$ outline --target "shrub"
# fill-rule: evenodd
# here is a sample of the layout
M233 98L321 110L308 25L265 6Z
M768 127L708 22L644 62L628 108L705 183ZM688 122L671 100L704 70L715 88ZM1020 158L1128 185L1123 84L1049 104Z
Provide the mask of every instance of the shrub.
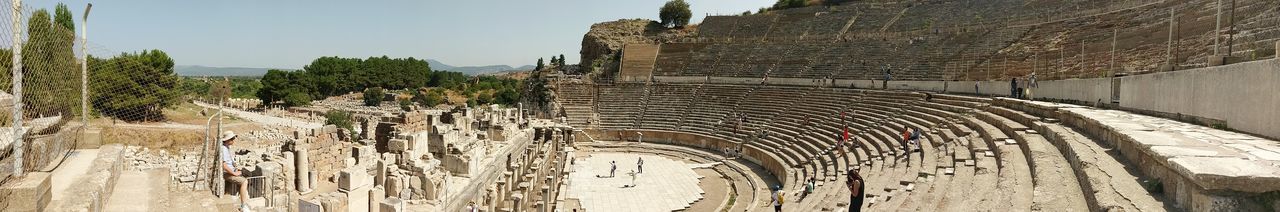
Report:
M331 110L325 113L326 122L324 123L327 125L334 125L342 129L346 129L353 134L353 137L359 133L354 132L353 125L354 127L354 121L352 116L349 112L337 110Z
M369 88L364 91L363 96L364 106L379 106L382 101L384 94L383 88L377 87L372 87L374 88Z
M413 104L413 102L408 99L401 99L398 103L400 108L404 111L411 111L412 108L411 107Z
M309 105L312 98L310 95L303 93L298 92L294 92L288 94L284 99L285 105L289 107Z

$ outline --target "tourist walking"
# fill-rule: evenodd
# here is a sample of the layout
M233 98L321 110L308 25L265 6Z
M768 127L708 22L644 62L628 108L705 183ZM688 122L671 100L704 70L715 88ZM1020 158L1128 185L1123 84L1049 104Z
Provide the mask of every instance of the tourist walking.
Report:
M610 178L615 177L616 168L616 161L611 161L610 164Z
M856 212L860 211L863 204L865 187L865 182L857 171L856 169L849 169L847 172L846 184L851 194L849 208L848 212Z
M637 165L638 173L643 173L643 166L644 162L642 158L638 158Z
M1011 88L1010 96L1008 97L1013 98L1018 98L1018 92L1019 94L1018 87L1018 81L1016 77L1011 78L1010 90Z
M776 212L780 212L782 211L782 207L785 201L784 194L784 193L780 187L781 186L774 186L774 192L772 196L772 202L774 206Z
M1027 80L1026 92L1026 96L1024 97L1028 100L1032 100L1034 99L1034 95L1033 90L1038 87L1038 81L1036 75L1033 71Z
M235 163L236 161L229 147L234 144L238 136L233 131L225 131L219 139L222 143L219 149L222 170L226 181L237 184L239 190L237 194L241 201L241 205L240 210L245 212L249 211L248 201L249 194L247 191L247 179L244 177L243 172L235 167Z

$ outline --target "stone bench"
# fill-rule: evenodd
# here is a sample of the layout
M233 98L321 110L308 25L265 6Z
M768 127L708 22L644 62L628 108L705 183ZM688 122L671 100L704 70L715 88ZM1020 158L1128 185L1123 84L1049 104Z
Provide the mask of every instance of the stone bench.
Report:
M1082 108L1063 108L1064 123L1074 126L1116 148L1129 160L1141 165L1141 170L1148 176L1159 179L1166 194L1176 201L1177 205L1193 210L1220 209L1246 209L1256 207L1263 207L1271 202L1280 201L1280 197L1260 200L1248 197L1262 193L1280 191L1280 167L1275 166L1280 160L1280 145L1273 141L1252 136L1125 112Z

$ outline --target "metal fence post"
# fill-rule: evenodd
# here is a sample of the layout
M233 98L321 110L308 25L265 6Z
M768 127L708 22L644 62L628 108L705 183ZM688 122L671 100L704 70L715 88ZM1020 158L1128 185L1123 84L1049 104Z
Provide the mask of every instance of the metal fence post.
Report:
M21 0L13 0L12 5L11 17L13 22L12 29L12 39L13 43L12 50L13 54L11 70L12 74L11 80L13 95L13 121L12 130L14 142L13 146L14 164L14 169L13 176L18 177L23 176L23 136L22 121L23 117L22 110L22 81L23 77L22 68L22 22Z

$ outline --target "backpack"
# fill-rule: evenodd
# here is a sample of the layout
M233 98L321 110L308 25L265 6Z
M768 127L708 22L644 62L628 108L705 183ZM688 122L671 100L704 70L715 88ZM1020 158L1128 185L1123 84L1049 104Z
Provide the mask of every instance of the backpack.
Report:
M776 193L777 199L778 204L782 204L785 203L783 192L780 191Z

